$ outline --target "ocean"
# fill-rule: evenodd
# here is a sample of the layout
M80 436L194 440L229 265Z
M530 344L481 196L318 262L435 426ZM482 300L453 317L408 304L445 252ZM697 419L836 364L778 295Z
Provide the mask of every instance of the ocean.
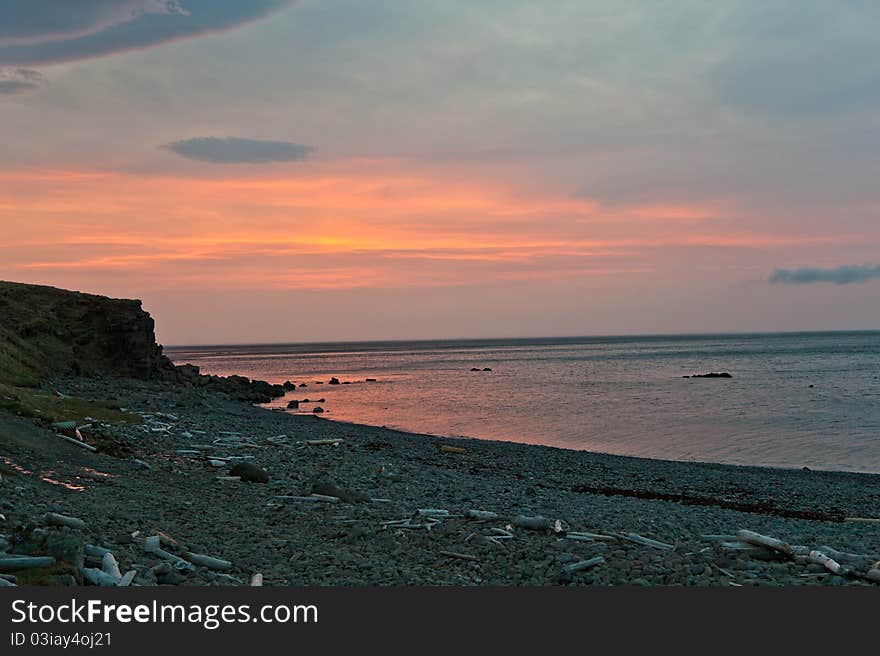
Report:
M193 363L212 375L238 374L279 384L287 380L308 384L271 404L284 407L290 399L323 399L324 419L379 425L413 432L541 444L572 449L676 460L880 473L880 332L832 332L824 333L558 338L180 347L168 347L165 352L177 363ZM733 378L682 378L690 374L730 372ZM298 412L310 415L315 403L302 403ZM331 376L349 384L329 385Z

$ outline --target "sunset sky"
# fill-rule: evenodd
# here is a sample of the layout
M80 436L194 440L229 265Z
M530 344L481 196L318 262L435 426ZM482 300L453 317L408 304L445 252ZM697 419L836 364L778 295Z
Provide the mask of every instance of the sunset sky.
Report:
M166 344L317 341L373 339L880 328L880 5L866 0L682 0L668 3L639 0L177 0L0 0L0 278L144 300Z

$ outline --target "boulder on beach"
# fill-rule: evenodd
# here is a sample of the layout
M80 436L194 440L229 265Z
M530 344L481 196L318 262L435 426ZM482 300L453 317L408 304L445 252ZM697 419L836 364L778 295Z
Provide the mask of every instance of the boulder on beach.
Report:
M329 382L330 385L338 385L340 384L340 380L338 378L334 377L332 377Z
M268 483L269 477L267 472L255 464L248 462L241 462L233 466L228 473L232 476L236 476L240 477L242 481L258 483Z
M290 400L292 401L288 402L287 407L289 409L294 409L299 407L300 402L297 400Z

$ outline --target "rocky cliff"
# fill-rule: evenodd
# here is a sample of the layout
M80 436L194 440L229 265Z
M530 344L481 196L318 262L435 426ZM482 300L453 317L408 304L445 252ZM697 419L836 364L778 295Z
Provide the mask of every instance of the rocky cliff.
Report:
M162 347L156 343L154 320L143 308L140 300L116 299L47 287L0 281L0 382L15 385L36 385L47 378L62 376L103 376L163 380L171 383L215 389L247 401L264 402L284 394L281 387L240 377L225 378L201 375L198 368L187 365L176 367L163 353Z

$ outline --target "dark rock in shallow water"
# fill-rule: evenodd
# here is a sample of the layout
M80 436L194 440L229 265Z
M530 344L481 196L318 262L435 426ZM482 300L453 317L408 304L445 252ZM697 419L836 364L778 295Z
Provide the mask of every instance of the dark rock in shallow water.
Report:
M300 403L298 400L292 400L287 404L287 408L290 409L298 408Z
M308 386L307 385L306 383L300 383L299 386L300 388L304 388Z
M325 398L321 398L316 401L316 403L325 403L326 401L326 399Z
M482 371L487 372L491 372L492 370L491 368L487 367L486 367L482 369Z
M377 379L373 378L367 378L366 377L365 382L377 382Z
M312 412L315 413L322 413L325 411L319 406L317 407L315 407Z
M471 372L477 372L482 371L478 368L475 367L470 369Z
M683 376L683 378L732 378L731 374L727 372L712 372L704 374L696 374L689 376Z
M295 389L296 389L296 384L293 382L288 380L283 383L282 386L285 391L291 391Z
M311 403L310 399L309 398L305 398L301 400L301 403Z
M253 463L245 462L241 462L232 467L229 472L231 476L236 476L240 477L242 481L258 483L268 483L269 477L267 472Z
M329 382L330 385L339 385L340 383L339 379L335 377L332 377Z

